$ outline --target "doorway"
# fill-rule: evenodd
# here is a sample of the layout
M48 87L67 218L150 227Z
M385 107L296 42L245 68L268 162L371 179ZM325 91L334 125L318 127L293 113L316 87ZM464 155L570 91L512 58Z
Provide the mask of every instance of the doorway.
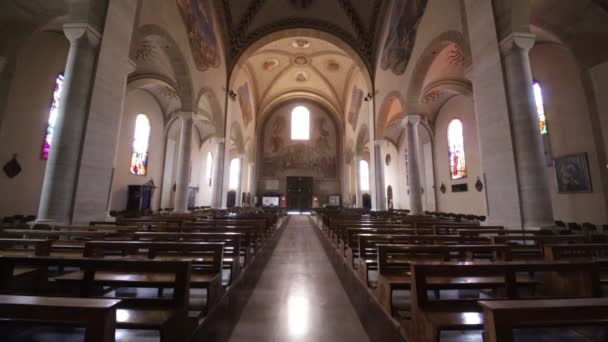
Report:
M301 211L299 212L308 211L311 209L312 202L313 182L313 177L287 177L287 204L288 210L293 211Z

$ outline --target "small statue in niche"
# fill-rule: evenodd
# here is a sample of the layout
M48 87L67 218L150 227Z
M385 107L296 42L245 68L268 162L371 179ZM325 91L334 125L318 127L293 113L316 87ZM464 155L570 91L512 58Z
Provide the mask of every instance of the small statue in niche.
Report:
M17 154L13 154L13 158L4 165L3 169L5 173L9 178L13 178L17 176L21 171L22 169L18 161L17 160Z

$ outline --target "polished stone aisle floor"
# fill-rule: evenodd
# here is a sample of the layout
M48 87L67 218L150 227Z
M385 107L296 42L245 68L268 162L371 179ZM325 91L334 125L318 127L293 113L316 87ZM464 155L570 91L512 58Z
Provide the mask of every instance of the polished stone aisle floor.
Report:
M257 284L230 338L230 342L285 342L294 341L329 342L365 342L369 340L358 318L313 229L315 229L307 216L292 216Z

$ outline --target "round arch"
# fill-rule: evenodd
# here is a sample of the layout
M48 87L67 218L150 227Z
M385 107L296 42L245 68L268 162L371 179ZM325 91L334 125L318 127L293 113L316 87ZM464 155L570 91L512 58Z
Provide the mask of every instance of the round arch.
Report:
M132 46L131 56L135 55L135 49L145 38L155 36L161 38L169 47L163 50L169 58L171 65L174 70L177 84L176 85L177 93L181 99L183 111L192 111L195 105L194 100L194 94L191 77L188 69L188 65L181 50L171 35L164 29L157 25L148 24L137 29Z
M470 49L465 37L460 31L445 31L437 36L428 44L419 57L413 71L411 79L406 96L406 108L403 108L408 112L420 112L419 106L421 102L421 98L423 94L423 87L426 76L438 53L450 44L454 43L462 50L464 59L464 67L467 68L472 64Z

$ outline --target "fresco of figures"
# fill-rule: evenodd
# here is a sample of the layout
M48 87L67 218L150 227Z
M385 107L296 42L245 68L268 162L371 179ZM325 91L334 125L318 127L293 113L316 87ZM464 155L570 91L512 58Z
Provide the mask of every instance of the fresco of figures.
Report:
M291 140L291 111L296 105L290 106L284 106L275 112L264 127L263 162L262 177L281 178L291 175L313 176L318 179L328 179L337 178L338 171L337 148L337 131L333 122L327 114L315 106L307 106L310 111L310 140Z
M395 74L400 75L404 73L412 53L415 41L417 28L425 8L428 0L403 0L394 2L388 36L383 49L383 53L381 61L381 66L383 70L390 70Z
M212 14L211 1L185 0L176 0L179 9L186 28L195 64L200 71L204 71L212 67L215 68L220 66L220 59L218 43L215 33L213 16Z

